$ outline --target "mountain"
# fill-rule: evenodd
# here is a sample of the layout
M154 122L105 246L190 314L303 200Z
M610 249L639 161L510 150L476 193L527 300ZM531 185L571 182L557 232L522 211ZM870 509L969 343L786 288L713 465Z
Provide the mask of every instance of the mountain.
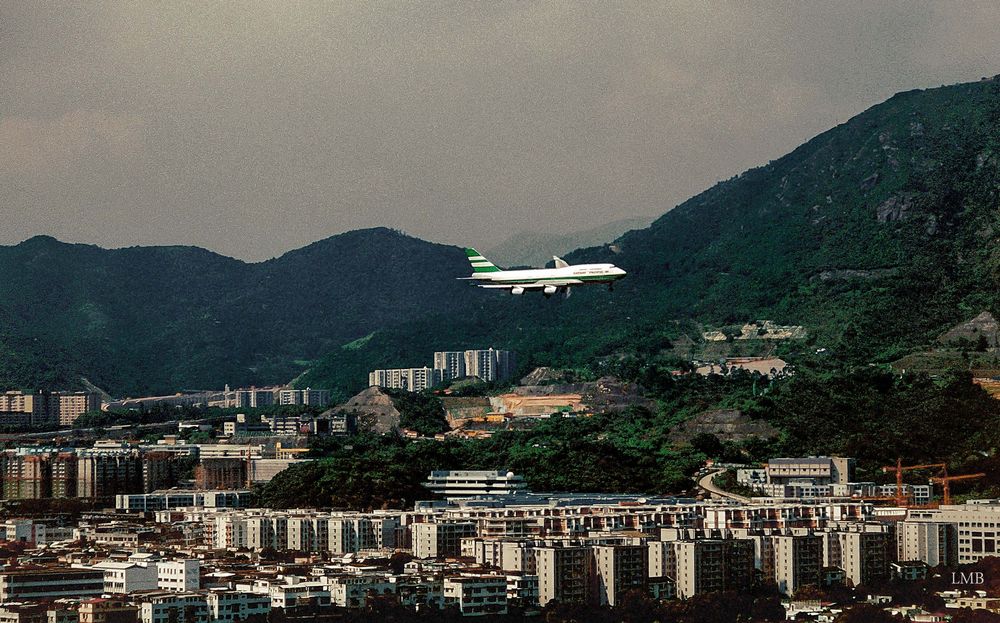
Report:
M782 347L781 356L803 357L822 349L830 359L851 365L893 361L935 340L942 332L983 312L1000 313L1000 80L994 80L902 93L817 136L784 157L720 183L669 211L646 228L627 232L612 243L580 249L565 256L569 262L612 262L630 272L612 293L596 287L575 289L572 297L511 296L475 288L454 278L469 272L461 249L421 241L387 229L362 230L330 238L264 263L248 264L191 247L167 247L108 250L38 237L0 251L0 380L6 386L55 387L84 378L116 395L286 381L338 389L344 398L362 389L370 368L430 365L433 350L495 346L516 349L525 372L538 366L578 366L627 353L658 353L683 340L700 341L702 330L760 320L805 327L808 337Z
M648 227L652 218L628 218L618 220L593 228L561 234L528 231L520 232L496 246L481 250L487 257L500 266L543 266L550 262L553 255L560 256L577 249L596 246L614 241L627 231Z
M250 264L193 247L140 247L112 250L37 237L0 251L0 378L6 387L52 388L80 386L80 376L116 394L177 391L186 388L217 388L228 382L235 385L285 382L300 373L308 362L335 347L385 327L406 323L430 313L461 309L468 289L453 276L467 271L467 261L460 249L425 242L388 229L369 229L334 236L266 262Z
M1000 311L1000 79L901 93L818 136L783 157L723 182L668 211L647 228L626 233L613 244L581 249L565 256L569 262L613 262L630 273L611 293L583 287L569 299L494 295L490 303L465 316L431 317L406 330L375 334L362 348L334 350L303 377L303 383L357 383L366 367L430 353L436 344L496 346L517 349L526 365L578 365L599 357L635 351L657 352L679 338L700 340L699 323L715 327L762 319L805 327L809 338L787 347L790 356L821 350L836 360L850 365L891 361L936 337L941 332L984 311Z

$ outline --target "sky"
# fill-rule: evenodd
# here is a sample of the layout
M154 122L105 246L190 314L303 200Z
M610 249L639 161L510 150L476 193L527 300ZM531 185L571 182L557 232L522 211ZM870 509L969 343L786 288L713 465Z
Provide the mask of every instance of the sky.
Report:
M659 215L718 181L779 157L805 141L900 91L969 81L1000 74L999 2L519 2L276 2L63 3L5 2L0 8L0 242L11 245L38 234L108 247L175 244L195 245L255 262L350 229L386 225L432 241L488 248L521 231L567 233L625 218Z

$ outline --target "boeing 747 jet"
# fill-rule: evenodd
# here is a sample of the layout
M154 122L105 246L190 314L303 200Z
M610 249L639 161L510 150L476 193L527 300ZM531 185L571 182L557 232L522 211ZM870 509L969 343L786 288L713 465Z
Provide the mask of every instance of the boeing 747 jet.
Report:
M478 281L477 285L484 288L507 289L514 295L520 295L529 290L539 290L547 297L559 292L564 292L569 297L570 287L594 284L606 284L612 290L614 282L624 277L627 272L611 264L590 264L570 265L559 257L552 256L556 267L548 269L502 270L491 262L474 249L466 247L465 251L474 271L470 277L460 278Z

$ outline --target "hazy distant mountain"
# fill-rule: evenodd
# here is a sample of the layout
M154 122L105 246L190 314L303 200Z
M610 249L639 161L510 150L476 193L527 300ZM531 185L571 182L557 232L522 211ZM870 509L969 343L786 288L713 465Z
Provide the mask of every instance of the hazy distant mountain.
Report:
M520 232L494 247L480 250L491 260L501 266L542 266L551 261L553 255L560 256L577 249L590 247L612 242L627 231L647 227L654 217L622 219L589 229L576 231L565 234L557 234L541 232Z

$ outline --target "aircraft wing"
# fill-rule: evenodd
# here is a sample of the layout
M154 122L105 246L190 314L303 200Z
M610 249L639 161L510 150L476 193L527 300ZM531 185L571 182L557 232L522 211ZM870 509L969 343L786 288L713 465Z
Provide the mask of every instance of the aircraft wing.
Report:
M522 288L526 290L538 289L542 289L548 286L564 287L582 284L583 282L577 279L564 279L566 280L538 282L523 284L477 284L479 287L495 289L510 289L516 287Z

